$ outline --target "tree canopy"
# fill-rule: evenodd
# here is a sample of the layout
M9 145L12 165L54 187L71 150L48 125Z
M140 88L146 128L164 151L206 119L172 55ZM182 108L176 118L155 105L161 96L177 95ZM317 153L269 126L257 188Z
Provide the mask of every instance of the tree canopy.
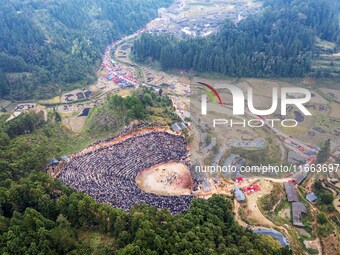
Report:
M104 104L104 105L90 112L88 124L88 131L102 132L106 130L116 130L127 125L133 120L152 121L156 117L169 120L170 124L173 117L172 113L174 112L172 101L168 96L158 93L146 88L142 88L134 91L132 95L124 98L117 95L110 96Z
M195 199L186 213L172 216L166 209L160 210L143 204L135 206L128 212L97 202L91 197L65 186L60 180L50 178L43 170L51 157L58 157L75 143L79 143L79 139L67 133L56 120L53 114L45 121L40 114L28 113L0 126L0 254L150 254L252 254L290 254L288 248L284 249L240 226L234 219L231 200L223 196L215 196L208 200ZM109 98L106 107L111 107L120 113L116 117L133 119L138 118L147 119L155 116L149 111L172 107L170 98L143 88L125 99L117 96ZM125 114L121 114L120 107L124 108Z
M208 200L194 200L191 207L187 213L175 216L164 210L159 211L143 204L134 206L129 213L96 202L90 197L84 194L78 193L62 185L61 181L49 179L45 174L33 174L17 183L8 183L7 189L0 187L0 254L92 254L99 251L93 249L88 243L83 243L77 238L77 234L84 229L90 229L106 235L114 240L114 245L103 244L104 254L237 254L289 254L288 250L274 247L262 238L251 231L241 227L234 221L231 201L221 196L215 196Z
M339 29L338 10L332 6L337 6L337 2L333 0L283 1L266 1L265 7L263 11L247 17L236 25L228 20L220 31L216 34L207 37L189 38L180 39L174 36L166 34L145 34L138 40L134 44L133 52L136 60L142 62L151 59L159 61L163 69L192 69L198 72L215 72L230 76L241 77L301 77L310 71L313 57L313 51L316 35L325 40L336 41L339 35Z
M96 68L100 65L101 54L107 45L125 35L130 34L146 25L146 23L157 16L157 9L169 4L171 0L129 0L115 1L93 0L88 1L76 0L72 1L62 0L45 1L41 0L31 1L12 0L0 2L0 71L0 97L5 97L13 99L44 98L57 94L66 84L77 83L82 85L96 81ZM3 79L3 73L7 73L7 78ZM21 73L26 75L17 75Z
M317 163L324 163L329 159L331 147L330 139L327 139L322 146L320 150L317 155Z

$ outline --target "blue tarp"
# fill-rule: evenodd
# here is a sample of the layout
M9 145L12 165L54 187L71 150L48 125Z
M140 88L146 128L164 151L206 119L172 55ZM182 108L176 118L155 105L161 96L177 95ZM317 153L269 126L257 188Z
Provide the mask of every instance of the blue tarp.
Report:
M286 239L283 234L277 231L268 229L263 229L259 228L257 229L253 229L253 233L254 232L258 234L261 234L268 235L278 240L281 244L284 247L288 245L288 243Z
M310 202L312 203L316 201L317 200L317 196L313 193L310 193L306 195L306 199Z

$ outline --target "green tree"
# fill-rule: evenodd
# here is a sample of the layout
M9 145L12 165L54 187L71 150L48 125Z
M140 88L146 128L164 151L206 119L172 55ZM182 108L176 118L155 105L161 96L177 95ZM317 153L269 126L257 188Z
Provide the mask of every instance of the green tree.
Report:
M327 217L325 214L325 213L322 212L318 214L317 217L318 223L322 225L327 223L328 222Z
M317 155L317 163L323 163L327 161L329 157L330 153L330 139L327 139L325 143L322 145L320 150L318 154Z

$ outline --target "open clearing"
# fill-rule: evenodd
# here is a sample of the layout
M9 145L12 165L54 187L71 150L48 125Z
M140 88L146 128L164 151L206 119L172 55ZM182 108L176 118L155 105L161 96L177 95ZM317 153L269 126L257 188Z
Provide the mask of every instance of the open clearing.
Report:
M332 234L326 238L322 238L321 241L323 245L323 252L322 254L328 255L339 254L340 250L339 252L340 248L335 245L339 242L337 242L337 238L336 236Z
M186 165L182 163L167 163L165 164L157 165L140 173L136 178L136 182L139 188L146 192L165 196L169 196L190 195L192 190L193 182L189 171Z
M87 116L83 117L78 117L65 119L63 120L63 124L74 132L77 133L81 133L85 125Z
M257 205L257 200L264 195L269 194L272 190L272 184L268 181L261 180L259 183L261 190L251 194L251 195L247 196L245 213L247 218L252 220L257 223L256 224L256 225L269 227L275 227L275 225L263 215Z
M339 118L340 120L340 104L336 103L331 103L330 106L331 110L330 113L330 117L335 118Z
M289 208L285 208L283 209L279 212L279 216L284 219L289 220L291 219L291 209Z

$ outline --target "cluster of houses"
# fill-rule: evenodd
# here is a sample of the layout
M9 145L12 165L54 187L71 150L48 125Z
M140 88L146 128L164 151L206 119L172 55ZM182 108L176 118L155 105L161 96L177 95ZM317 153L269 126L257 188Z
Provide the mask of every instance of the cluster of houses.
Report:
M302 215L307 213L307 207L300 200L297 192L295 186L301 184L307 176L307 172L301 171L303 172L296 173L289 182L284 182L284 186L287 199L292 205L292 221L294 226L300 227L304 227L302 220ZM257 185L252 185L243 189L243 191L235 185L234 187L235 197L238 202L243 202L246 198L244 192L253 192L261 188ZM317 199L317 196L313 193L306 194L306 198L310 203L314 203ZM242 181L242 178L235 179L239 182Z
M89 99L92 95L92 91L88 90L84 90L84 91L75 92L71 92L66 94L62 96L62 101L68 103L73 102L79 100Z
M287 198L287 199L291 204L292 202L292 211L293 225L296 226L303 227L304 225L302 222L302 216L303 212L305 214L307 213L307 209L305 205L303 203L299 201L299 198L297 192L296 192L294 183L290 182L285 182L284 185Z
M261 7L261 4L254 4L250 5L243 2L236 1L213 3L210 8L206 6L206 2L202 2L202 6L206 8L200 8L200 10L191 10L189 6L185 6L181 1L179 1L166 9L162 8L158 11L159 20L164 21L159 23L150 31L154 33L170 33L180 37L185 36L189 36L193 37L200 36L206 36L218 32L225 22L226 18L236 24L244 18L259 11Z
M184 122L180 122L178 123L176 122L171 125L173 126L171 126L173 131L178 134L182 132L182 130L186 130L187 128L186 124Z
M298 194L296 190L295 185L299 185L303 182L307 175L306 171L301 171L293 176L292 180L288 182L284 183L284 186L287 199L292 205L292 221L294 226L300 227L304 227L304 225L302 222L302 216L303 214L307 214L307 208L300 200ZM307 194L306 198L309 202L313 203L316 201L317 197L314 193L311 193Z
M181 111L181 114L176 111L175 110L174 114L178 120L178 122L174 122L171 126L172 130L176 133L179 134L183 131L188 129L189 125L189 123L185 120L188 118L190 118L190 113L185 111Z
M111 81L112 81L117 84L122 88L137 87L139 84L138 80L134 77L134 74L129 72L125 70L123 70L123 66L118 63L111 58L111 51L115 49L115 44L116 46L117 42L113 42L113 44L107 47L105 54L104 54L101 68L102 70L102 75L106 80Z

